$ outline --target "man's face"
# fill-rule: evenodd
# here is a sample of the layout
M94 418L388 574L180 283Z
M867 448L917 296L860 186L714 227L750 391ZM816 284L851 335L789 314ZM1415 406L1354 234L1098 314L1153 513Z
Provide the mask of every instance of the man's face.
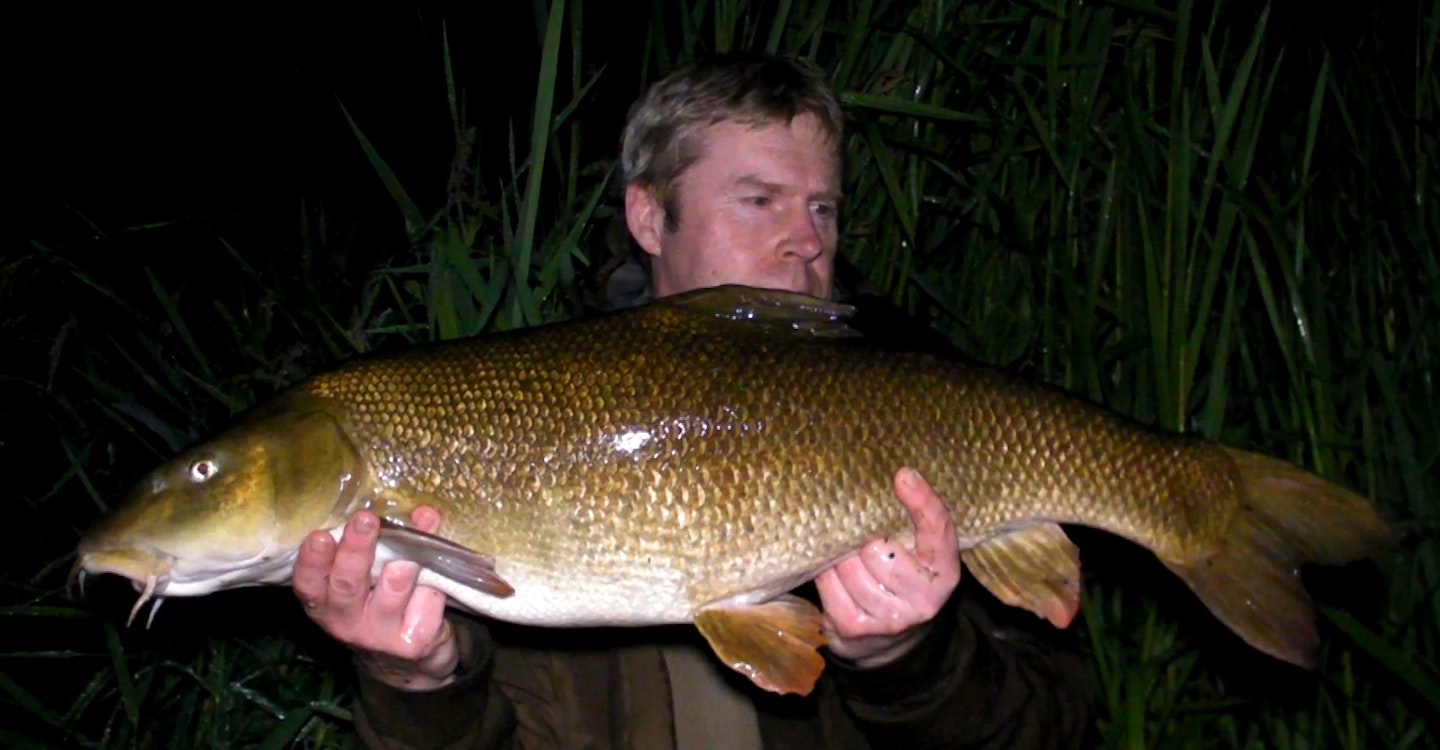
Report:
M664 208L647 187L632 184L627 190L626 207L630 231L651 256L655 296L662 296L730 283L807 293L821 298L830 296L837 239L837 209L840 196L840 164L813 115L804 114L789 122L758 127L724 121L702 131L702 156L683 173L676 184L678 229L674 233L666 230Z

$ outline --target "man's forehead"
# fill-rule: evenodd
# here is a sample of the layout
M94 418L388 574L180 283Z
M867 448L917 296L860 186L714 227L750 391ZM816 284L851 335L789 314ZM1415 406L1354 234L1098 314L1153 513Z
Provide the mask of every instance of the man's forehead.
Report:
M822 130L814 116L801 115L789 121L781 119L758 122L724 119L699 127L692 135L693 159L677 177L677 181L688 182L687 176L698 168L709 174L706 181L721 187L758 186L774 188L792 187L799 190L813 190L815 186L800 184L794 157L809 152L819 156L816 160L802 158L807 164L798 172L806 172L818 165L821 179L832 184L824 188L825 193L838 193L841 169L841 157L830 134ZM796 141L786 141L794 137L802 146L795 150Z

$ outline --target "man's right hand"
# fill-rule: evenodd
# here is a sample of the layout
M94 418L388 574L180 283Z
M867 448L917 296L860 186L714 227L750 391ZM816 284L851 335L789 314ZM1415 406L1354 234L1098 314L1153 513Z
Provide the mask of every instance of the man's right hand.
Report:
M328 634L357 652L362 667L380 681L400 689L418 691L439 688L453 681L459 655L455 632L445 616L445 594L429 586L416 586L420 567L410 561L392 561L383 567L378 584L372 587L371 575L379 532L379 518L371 511L360 511L350 518L338 545L328 532L315 531L306 538L295 564L292 587L308 615ZM415 528L434 534L440 526L439 513L424 505L411 513Z

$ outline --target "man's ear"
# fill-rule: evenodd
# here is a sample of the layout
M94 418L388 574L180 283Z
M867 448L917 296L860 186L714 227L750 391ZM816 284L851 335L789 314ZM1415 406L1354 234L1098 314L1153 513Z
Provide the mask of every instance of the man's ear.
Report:
M665 212L660 202L648 185L638 182L631 182L625 189L625 206L627 226L631 235L645 252L652 256L659 256L661 248L661 236L664 230Z

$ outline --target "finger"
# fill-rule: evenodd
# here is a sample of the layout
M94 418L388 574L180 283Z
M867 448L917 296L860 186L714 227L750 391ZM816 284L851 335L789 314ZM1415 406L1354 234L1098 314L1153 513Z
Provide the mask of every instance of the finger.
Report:
M898 608L904 605L898 600L894 592L883 585L872 572L872 566L878 565L874 558L883 557L884 552L876 551L881 548L888 549L888 545L879 542L868 545L855 557L836 569L838 580L864 617L860 622L867 623L887 622L894 619Z
M814 581L820 597L821 608L825 619L831 624L832 628L843 633L849 632L855 623L868 619L868 615L860 609L841 580L837 568L841 565L846 565L852 561L847 560L821 573Z
M916 470L906 467L895 473L894 486L897 497L906 509L915 528L915 549L944 547L947 532L953 543L954 529L948 510L940 497L923 477Z
M958 581L958 576L953 576L923 561L918 554L886 544L869 546L860 557L870 577L876 582L876 586L894 600L888 602L891 611L898 613L906 620L916 619L923 620L932 616L949 596Z
M960 569L958 540L954 523L948 508L939 496L917 471L908 468L896 473L895 492L909 514L915 529L915 544L911 547L922 562L938 573L942 580L954 579L958 584Z
M418 587L414 592L405 611L399 631L399 637L408 647L418 649L417 658L429 655L443 640L453 637L449 630L449 625L444 616L445 596L436 589L429 587Z
M330 573L325 608L326 618L341 623L356 623L360 619L371 582L370 573L374 562L379 523L377 517L369 511L361 511L350 519L341 538Z
M364 608L365 630L381 634L395 633L401 629L412 600L417 592L416 582L419 575L419 565L409 561L392 561L382 568L379 581Z
M441 520L439 512L435 508L423 505L417 507L412 511L411 518L417 529L424 532L433 534L437 532L439 528Z
M300 549L292 575L292 588L297 596L305 605L307 613L314 613L323 605L328 585L328 574L334 560L336 543L329 533L317 530L309 535Z

